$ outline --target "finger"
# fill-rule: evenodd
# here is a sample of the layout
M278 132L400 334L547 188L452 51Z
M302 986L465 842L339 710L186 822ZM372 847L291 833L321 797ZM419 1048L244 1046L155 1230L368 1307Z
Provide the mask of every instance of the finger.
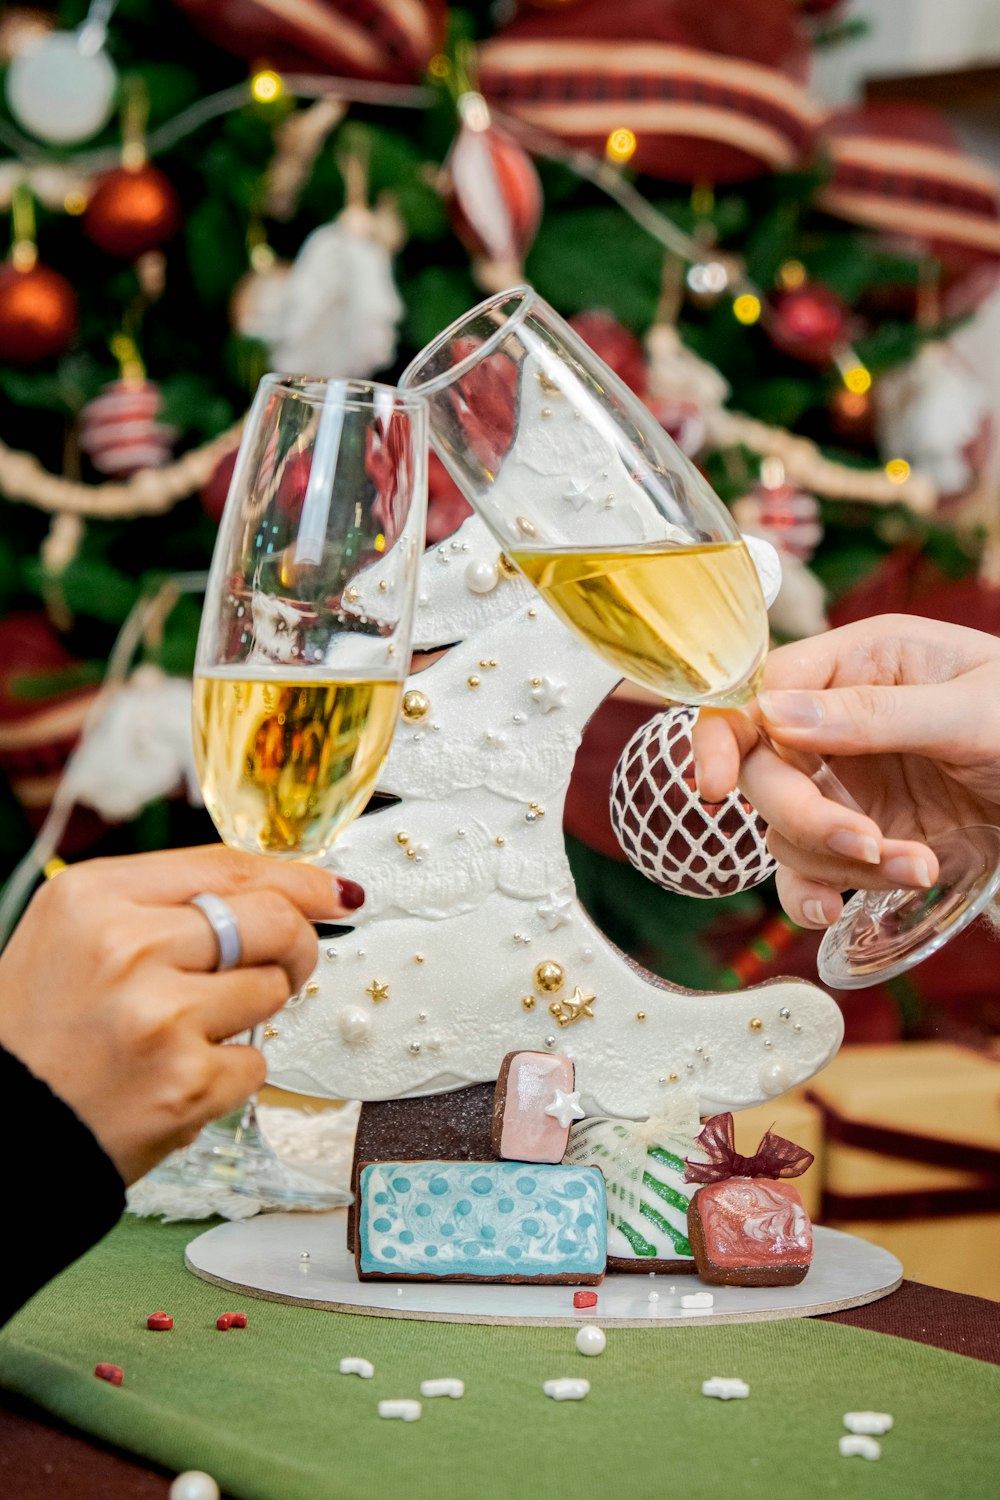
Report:
M902 841L887 840L883 842L883 857L878 865L804 849L771 826L767 835L767 845L776 860L799 875L838 890L857 889L884 891L900 887L928 889L937 877L938 867L933 853L924 845Z
M287 975L291 993L298 989L315 967L317 958L317 941L315 929L296 906L281 893L273 890L254 890L228 897L226 902L236 922L241 946L240 968L272 963L281 965ZM161 908L156 911L156 955L162 962L188 971L213 971L218 963L218 940L204 912L194 905L186 904Z
M757 741L757 731L744 713L701 708L692 732L696 788L706 802L720 802L738 785L741 759Z
M778 869L776 876L776 888L783 908L791 919L801 928L824 929L837 921L843 909L843 901L839 891L826 884L805 878L793 870L783 866Z
M203 1038L213 1043L225 1041L262 1023L279 1012L290 995L286 972L279 965L268 965L252 969L236 969L220 974L183 976L178 982L185 987L180 997L186 1006L187 1017Z
M877 866L882 858L884 840L878 824L860 811L844 807L827 799L809 777L780 758L778 754L762 741L745 759L740 771L740 787L746 797L773 831L801 850Z
M199 1104L200 1126L223 1116L257 1093L266 1081L267 1070L264 1056L257 1048L239 1044L229 1044L212 1048L212 1059L208 1085Z
M855 755L888 752L912 752L953 762L972 762L994 751L1000 735L1000 709L994 706L995 693L983 674L974 672L952 682L920 686L865 684L816 692L796 689L762 692L758 701L770 732L783 743L828 754Z
M305 916L315 921L333 921L348 916L360 906L365 896L359 885L318 867L294 861L282 861L227 848L219 844L87 862L74 868L74 875L100 877L108 888L118 889L140 904L170 904L186 902L200 892L211 891L224 897L251 889L277 890L296 905Z

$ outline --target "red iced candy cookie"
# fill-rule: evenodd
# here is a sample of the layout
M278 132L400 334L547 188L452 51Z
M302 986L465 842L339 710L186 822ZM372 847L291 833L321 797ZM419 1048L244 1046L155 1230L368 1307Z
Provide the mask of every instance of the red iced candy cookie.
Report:
M235 1328L246 1328L248 1320L247 1314L243 1312L231 1312L224 1315L229 1318L231 1326Z
M163 1311L157 1311L148 1315L147 1320L147 1328L154 1331L167 1331L173 1328L173 1319L171 1315Z
M597 1294L589 1291L576 1291L573 1297L573 1304L575 1308L587 1308L595 1306L598 1300Z
M216 1328L220 1331L228 1331L232 1326L232 1316L229 1314L222 1314L217 1317L216 1322Z
M122 1385L124 1380L124 1372L123 1368L112 1363L100 1362L94 1366L94 1373L96 1377L118 1386Z

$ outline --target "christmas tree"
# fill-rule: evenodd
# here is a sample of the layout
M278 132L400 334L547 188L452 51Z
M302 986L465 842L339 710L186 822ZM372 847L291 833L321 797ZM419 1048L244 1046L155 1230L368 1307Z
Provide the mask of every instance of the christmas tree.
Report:
M982 624L992 596L978 582L994 551L979 499L987 420L973 380L942 341L983 295L1000 257L997 184L952 144L942 121L909 111L830 116L808 90L810 52L850 33L849 5L742 0L709 9L690 0L446 6L311 0L293 12L252 0L67 0L55 7L7 5L0 30L6 84L0 126L0 193L10 249L0 273L0 640L5 645L0 686L0 859L8 870L23 855L46 812L126 619L112 675L142 661L77 789L78 807L57 841L65 858L208 838L208 819L175 792L188 767L184 698L168 680L190 672L199 608L196 575L209 558L243 413L264 369L394 378L411 353L488 291L524 277L569 317L705 470L744 528L778 544L787 576L775 634L805 634L852 608L921 607L919 588L966 579L947 606ZM675 980L718 986L733 955L742 982L757 977L745 941L756 933L758 959L786 937L768 888L708 905L660 891L615 858L603 830L582 822L573 860L582 895L609 934ZM449 536L468 511L441 468L432 463L431 541Z

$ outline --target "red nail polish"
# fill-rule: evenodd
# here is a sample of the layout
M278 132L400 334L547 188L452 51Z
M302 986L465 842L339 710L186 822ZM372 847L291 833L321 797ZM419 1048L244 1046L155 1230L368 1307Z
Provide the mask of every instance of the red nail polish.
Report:
M171 1315L163 1311L156 1311L147 1316L147 1328L154 1331L164 1331L171 1330L174 1325L174 1321Z
M575 1308L587 1308L596 1306L598 1299L597 1293L585 1291L577 1291L573 1297L573 1304Z
M216 1321L216 1328L220 1331L228 1331L232 1325L231 1316L228 1314L221 1314Z
M354 911L364 903L365 893L361 885L349 879L339 878L339 892L342 905L349 911Z
M96 1377L118 1386L122 1385L124 1380L124 1372L123 1368L110 1363L100 1362L95 1365L93 1373Z

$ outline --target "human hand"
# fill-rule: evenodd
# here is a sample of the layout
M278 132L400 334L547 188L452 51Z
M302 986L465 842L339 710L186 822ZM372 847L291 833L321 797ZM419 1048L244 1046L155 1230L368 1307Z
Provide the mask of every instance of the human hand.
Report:
M705 800L718 801L738 784L769 825L768 844L779 863L778 892L786 912L803 927L825 927L836 921L842 908L841 890L931 886L938 874L937 863L925 841L946 828L1000 822L1000 640L982 632L908 615L888 615L860 622L772 651L765 666L764 687L752 712L779 746L828 756L831 768L870 816L865 817L823 797L813 782L763 744L746 714L702 710L694 732L698 788Z
M54 1090L87 1124L129 1184L169 1152L192 1141L204 1124L238 1105L264 1083L266 1065L259 1049L223 1042L273 1015L309 976L317 960L317 940L311 921L340 921L364 899L360 888L323 870L212 846L85 862L67 868L37 892L0 959L0 1043ZM207 919L189 900L205 890L224 897L236 918L242 943L240 966L216 973L217 939Z

